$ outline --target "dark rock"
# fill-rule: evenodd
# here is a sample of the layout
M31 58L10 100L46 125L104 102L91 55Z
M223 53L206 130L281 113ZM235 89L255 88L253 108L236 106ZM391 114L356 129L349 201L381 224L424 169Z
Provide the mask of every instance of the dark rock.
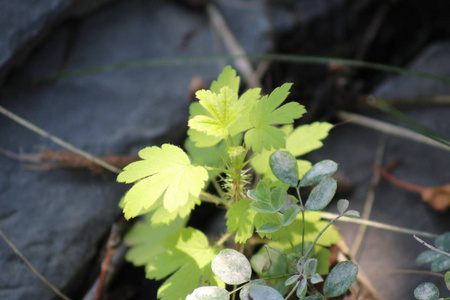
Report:
M281 32L291 30L296 26L309 26L312 22L316 22L326 17L340 9L342 9L347 1L345 0L319 1L299 0L285 0L281 1L274 1L267 6L268 12L274 32Z
M73 77L35 86L23 86L19 89L9 89L1 94L1 105L66 141L94 155L136 153L141 147L168 142L181 144L185 132L188 112L188 89L192 78L198 74L207 82L216 77L225 65L225 61L193 63L126 69ZM114 219L121 215L117 205L126 187L113 181L114 175L107 180L85 171L56 170L37 172L23 167L21 163L0 155L0 227L46 278L70 296L78 298L87 286L87 278L96 276L98 270L93 268L93 261ZM119 2L81 21L77 39L71 41L69 25L60 28L47 39L44 45L35 52L26 66L12 77L10 83L15 84L42 76L53 74L62 68L73 69L130 61L189 56L215 55L217 41L209 29L205 14L165 2L133 0ZM54 299L54 295L3 242L0 248L0 299ZM16 152L33 152L34 146L43 146L56 150L60 149L52 143L4 117L0 117L0 147ZM253 37L247 36L247 43Z
M270 24L266 16L264 1L254 1L248 2L244 1L240 2L236 2L224 0L220 0L216 2L230 29L244 48L248 54L258 54L265 53L272 50L273 46L270 34Z
M23 61L34 47L52 26L68 18L82 15L87 13L112 0L83 0L79 1L71 0L49 0L36 2L31 0L12 1L6 0L0 0L0 86L9 70Z
M430 270L429 265L419 266L415 261L417 255L426 249L409 234L401 234L373 228L368 228L357 258L362 269L373 283L380 294L386 299L401 299L412 298L415 287L421 282L430 281L438 285L443 293L446 289L443 279L426 275L389 273L401 269ZM355 188L350 200L350 207L362 211L370 186L373 175L372 166L375 160L376 150L381 137L379 132L354 125L346 125L335 128L325 142L325 148L319 152L321 157L333 159L340 163L340 168L353 183ZM382 178L376 190L371 219L393 225L437 234L441 234L450 229L450 219L447 212L437 212L423 202L418 194L402 190ZM383 163L384 167L396 159L401 159L401 165L392 172L394 176L406 182L421 186L440 186L449 183L450 173L450 162L447 151L394 136L388 136ZM377 97L406 99L450 93L450 85L434 80L414 76L402 75L388 80L373 92ZM445 43L431 46L411 65L410 69L444 76L450 75L450 44ZM403 109L404 113L418 122L429 127L445 137L450 137L450 129L448 125L449 107L434 107L430 105ZM338 223L346 240L351 245L358 230L357 226L348 224ZM393 123L392 117L371 116ZM423 238L432 244L432 239Z

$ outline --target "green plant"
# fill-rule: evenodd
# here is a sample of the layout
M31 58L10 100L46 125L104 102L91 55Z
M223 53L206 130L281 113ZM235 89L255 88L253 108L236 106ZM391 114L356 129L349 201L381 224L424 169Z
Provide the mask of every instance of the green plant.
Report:
M430 249L423 252L417 257L416 261L419 263L431 263L431 272L445 272L444 279L447 288L450 292L450 232L447 232L437 237L435 241L435 247L425 242L416 236L414 236L418 241ZM414 295L417 300L436 300L440 299L445 300L449 300L450 298L439 298L440 294L439 289L433 283L427 282L422 282L414 291Z
M321 220L319 212L327 206L335 195L337 183L332 177L339 165L327 159L314 165L297 157L320 147L332 126L328 123L319 122L294 128L292 124L306 112L303 106L293 101L283 105L292 84L287 83L262 98L259 89L250 89L238 97L240 79L231 67L226 67L209 89L196 92L199 101L190 106L188 138L185 144L186 153L179 147L167 144L145 148L138 153L142 160L129 164L118 177L118 182L135 183L120 203L127 219L146 214L145 220L137 223L127 235L125 241L131 247L125 258L137 265L146 266L146 278L159 280L171 275L158 290L158 297L165 300L188 299L228 299L231 293L234 300L239 289L241 299L287 299L294 293L301 299L322 299L326 296L339 296L347 290L356 277L358 269L352 262L341 262L329 272L329 247L341 239L332 224L342 216L359 216L358 212L348 209L348 200L338 200L339 215L329 223ZM191 211L203 202L210 202L227 210L227 232L211 246L205 233L186 225ZM313 187L306 202L301 199L300 188ZM223 248L226 243L230 244L232 236L239 251ZM327 273L322 293L316 286ZM244 285L230 292L225 289L226 285ZM251 281L252 268L260 279ZM209 185L216 189L216 193L206 192ZM249 253L250 261L241 253ZM287 192L294 191L294 196Z

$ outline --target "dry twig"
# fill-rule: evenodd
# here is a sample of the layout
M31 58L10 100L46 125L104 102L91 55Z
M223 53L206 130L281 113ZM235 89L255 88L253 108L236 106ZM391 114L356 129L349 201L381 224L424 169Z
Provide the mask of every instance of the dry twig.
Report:
M88 160L93 162L114 173L119 173L122 171L114 166L82 150L77 148L57 137L50 134L44 130L17 115L1 106L0 107L0 113L11 119L16 122L30 130L48 139L66 149Z
M450 151L450 147L410 130L404 128L380 121L360 115L342 111L341 111L336 114L340 119L344 121L348 121L359 125L377 130L392 135L394 135L421 143L436 147L443 150Z
M375 172L367 195L363 211L361 218L365 220L369 220L375 199L375 191L378 184L380 180L380 176L379 173ZM352 257L356 257L358 251L364 237L365 232L368 226L364 225L361 225L358 230L358 232L352 245L350 252ZM381 165L382 163L386 142L386 138L383 134L378 144L375 161L375 165Z
M226 46L230 54L234 56L240 56L234 60L236 67L242 74L243 79L245 80L249 87L253 88L260 87L261 85L257 76L249 60L245 58L246 53L244 49L240 44L231 31L223 17L217 7L210 3L206 4L206 9L212 25L215 31L219 34Z

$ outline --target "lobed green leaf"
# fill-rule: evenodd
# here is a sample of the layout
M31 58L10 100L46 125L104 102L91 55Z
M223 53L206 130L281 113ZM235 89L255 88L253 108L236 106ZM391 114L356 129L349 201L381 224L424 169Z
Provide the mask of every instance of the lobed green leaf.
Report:
M154 257L166 251L166 249L163 245L163 241L170 235L174 233L179 229L185 226L187 219L178 218L169 224L155 228L149 220L150 216L146 220L135 223L129 232L125 235L124 240L125 244L130 247L125 256L126 261L133 263L136 266L143 266L151 263Z
M208 178L208 174L205 168L191 165L189 158L183 150L176 146L168 144L164 144L161 148L155 146L146 148L140 151L139 155L143 160L132 163L125 167L123 172L119 174L117 181L128 183L138 181L126 194L123 201L124 205L123 210L127 219L138 216L143 210L155 209L163 205L166 210L171 213L186 208L189 203L191 197L197 199Z
M155 256L149 265L148 263L146 267L146 277L150 279L154 279L158 280L172 274L162 285L158 290L158 298L165 300L182 300L199 285L215 285L224 288L225 284L213 273L210 266L211 262L221 249L210 247L207 238L202 232L192 228L183 228L166 238L163 243L166 251Z
M279 107L284 101L289 94L289 90L292 84L286 83L272 92L269 96L265 96L260 100L255 103L250 112L250 118L249 120L253 127L245 135L245 142L247 146L252 148L256 152L261 153L263 149L271 150L271 148L278 149L285 147L285 138L286 134L280 129L272 126L279 124L289 124L293 123L295 119L299 118L307 111L299 103L292 102Z
M208 90L201 90L196 92L196 95L199 100L200 105L202 105L208 113L207 115L197 115L190 119L188 123L189 127L195 130L206 133L208 135L220 138L225 138L230 135L229 127L238 120L240 112L241 106L237 104L238 96L231 88L225 86L220 89L219 95Z
M229 233L236 231L235 240L236 243L244 243L253 235L254 229L254 219L256 215L256 211L250 207L251 200L241 200L233 205L227 212L226 215L228 218L226 225Z
M289 134L286 141L286 149L290 152L295 156L300 156L322 147L324 145L321 141L327 137L329 132L333 126L329 123L325 122L315 122L311 124L302 125L298 127Z
M239 90L240 81L240 77L236 75L236 71L230 66L226 66L218 77L218 79L212 82L210 88L211 91L218 94L219 93L221 88L226 86L233 90L237 94Z

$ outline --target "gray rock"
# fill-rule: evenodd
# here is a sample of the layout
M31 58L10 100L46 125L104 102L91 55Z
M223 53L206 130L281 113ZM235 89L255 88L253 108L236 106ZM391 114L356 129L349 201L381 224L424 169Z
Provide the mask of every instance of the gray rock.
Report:
M225 0L220 0L216 2L220 10L228 24L230 29L247 52L249 54L258 54L265 53L272 50L273 46L270 37L271 29L269 21L266 17L264 1L245 1L237 2Z
M85 14L97 8L103 4L112 0L83 0L79 1L71 0L47 0L38 2L30 0L13 1L5 0L0 0L0 85L11 68L23 62L29 53L51 27L52 26L68 18Z
M318 1L302 0L284 0L280 1L269 1L269 5L267 7L268 14L270 17L272 27L274 32L279 32L291 30L296 26L305 26L310 24L314 21L318 21L336 11L343 8L346 2L345 0L336 0L326 1L322 0Z
M415 288L420 282L429 281L434 282L444 293L446 289L442 279L425 275L389 273L401 269L430 270L429 265L419 266L415 261L417 255L426 249L409 235L396 233L372 228L368 228L357 258L362 269L369 276L379 293L386 299L411 299ZM372 166L375 159L377 145L381 136L379 132L351 125L345 125L332 130L330 137L325 141L325 147L320 153L321 157L333 159L340 163L340 167L353 183L355 189L350 198L350 207L362 211L373 175ZM403 190L382 179L377 187L371 219L396 226L440 234L450 229L450 219L447 212L436 212L421 200L418 194ZM421 186L438 186L447 184L450 177L450 162L447 151L435 148L397 137L388 136L383 162L384 166L397 159L401 159L401 165L392 172L394 176L406 182ZM392 78L379 86L374 92L376 96L386 98L401 98L429 96L450 93L450 85L424 78L404 75ZM446 76L450 75L450 43L444 43L431 46L411 65L410 69ZM447 138L450 136L450 129L448 125L449 107L436 107L429 106L405 109L402 111L418 122L431 128ZM358 230L355 225L338 223L347 242L351 245ZM372 116L389 122L394 122L391 117ZM424 239L433 244L432 239Z
M84 150L97 155L135 153L142 147L167 142L180 144L185 133L188 111L188 89L192 78L198 74L207 82L216 77L225 65L224 61L128 69L85 75L34 86L6 90L1 93L1 105L57 136ZM46 278L70 296L78 297L86 286L88 275L96 276L92 266L101 241L107 234L112 223L120 214L117 204L127 187L84 171L53 170L44 172L36 172L23 167L19 162L0 155L0 227ZM210 30L206 16L166 2L132 0L119 2L83 20L80 25L78 39L70 41L69 28L63 27L54 32L15 76L12 81L17 82L55 73L63 66L72 69L129 61L188 56L215 55L217 41ZM0 241L0 299L54 299L54 295L4 243ZM34 146L43 146L56 150L60 148L4 117L0 117L0 147L16 152L32 152ZM72 45L71 56L63 62L68 45Z

